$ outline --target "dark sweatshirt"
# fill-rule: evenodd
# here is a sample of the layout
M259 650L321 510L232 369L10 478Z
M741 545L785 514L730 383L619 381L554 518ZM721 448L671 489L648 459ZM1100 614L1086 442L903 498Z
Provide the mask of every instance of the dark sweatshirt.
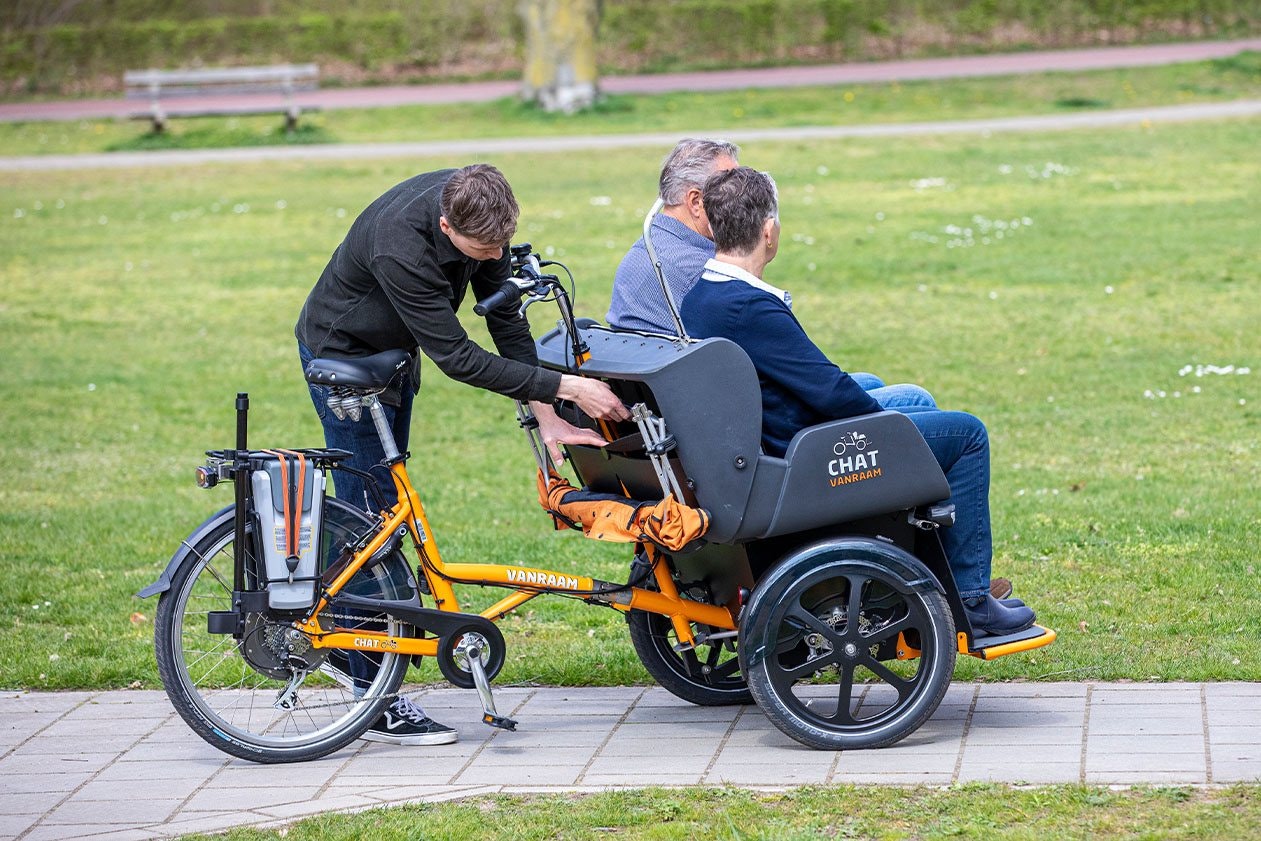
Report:
M498 290L511 271L507 252L497 261L479 261L462 254L439 227L441 191L454 169L420 174L390 189L360 214L335 252L306 300L295 328L295 336L317 356L356 358L396 348L423 352L450 378L516 399L552 402L560 383L560 374L537 367L537 354L527 321L516 316L516 304L506 304L488 313L486 320L498 357L477 345L469 337L455 315L471 286L473 296L480 300Z
M769 455L782 456L794 435L801 429L828 421L880 411L880 405L845 372L832 363L809 338L785 301L740 279L707 280L708 269L687 295L681 307L681 316L688 333L695 338L725 337L740 346L750 358L758 374L762 397L762 449Z

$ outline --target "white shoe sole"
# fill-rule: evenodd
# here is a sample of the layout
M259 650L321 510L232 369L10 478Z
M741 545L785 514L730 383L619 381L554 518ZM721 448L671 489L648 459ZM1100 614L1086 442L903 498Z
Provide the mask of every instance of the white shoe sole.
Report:
M405 746L433 746L454 743L458 741L458 733L454 730L436 733L401 736L370 730L359 736L360 740Z

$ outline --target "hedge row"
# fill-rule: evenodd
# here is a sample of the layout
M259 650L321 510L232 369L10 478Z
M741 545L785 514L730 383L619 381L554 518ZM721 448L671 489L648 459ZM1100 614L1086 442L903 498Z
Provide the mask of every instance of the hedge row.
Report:
M1223 36L1261 32L1261 0L936 0L604 0L600 36L601 67L607 71L682 69L782 61L854 60L933 53L1126 42L1151 37ZM103 24L69 24L5 31L0 51L0 81L11 91L62 91L116 88L124 69L308 61L325 66L325 77L347 74L350 81L442 74L456 67L461 74L512 71L520 66L517 0L438 0L422 3L381 0L344 0L344 12L196 18L192 12L215 5L215 0L186 0L174 5L188 20L114 18ZM329 7L331 0L216 0L240 12L256 4L261 8ZM143 7L153 0L101 0L110 5Z

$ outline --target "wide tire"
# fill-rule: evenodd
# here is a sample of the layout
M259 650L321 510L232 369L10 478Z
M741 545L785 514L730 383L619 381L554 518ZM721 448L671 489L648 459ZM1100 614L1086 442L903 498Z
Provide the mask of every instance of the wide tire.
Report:
M159 602L155 623L155 650L160 675L172 704L189 726L211 745L233 756L261 763L295 762L318 758L338 750L358 738L394 699L406 672L409 658L390 653L366 655L351 651L308 649L305 639L288 636L291 626L284 617L248 614L246 635L239 640L230 635L208 633L207 613L231 609L235 528L230 514L195 543ZM408 600L416 591L407 561L397 552L369 563L348 584L346 591L373 597ZM324 559L331 557L356 534L362 533L371 525L362 513L331 498L325 508ZM313 667L305 677L296 678L270 655L288 642L295 643ZM337 624L399 634L410 630L383 615L339 617ZM291 690L287 704L277 703L286 689ZM351 672L358 673L359 692Z
M677 639L671 621L663 615L633 609L627 615L631 642L642 664L658 684L674 695L693 704L704 706L742 705L752 703L753 699L741 671L733 640L727 639L697 646L696 650L680 652L674 648ZM704 630L694 624L693 631Z
M917 559L895 547L864 538L843 538L805 548L783 560L760 581L742 617L741 663L753 697L770 721L795 740L817 749L838 750L889 746L912 733L933 715L950 684L956 652L953 617L934 577Z

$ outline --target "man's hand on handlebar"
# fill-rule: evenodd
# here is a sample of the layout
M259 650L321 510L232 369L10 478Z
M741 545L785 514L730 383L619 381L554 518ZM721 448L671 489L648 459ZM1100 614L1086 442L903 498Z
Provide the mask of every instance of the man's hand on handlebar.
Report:
M599 447L605 446L608 441L593 431L575 427L559 417L551 405L532 401L530 407L539 425L539 432L546 446L553 464L559 467L563 466L564 456L560 444L578 444Z
M593 418L618 421L628 420L630 416L629 410L604 382L597 380L566 374L561 376L561 382L557 394L557 398L572 401L589 416Z

